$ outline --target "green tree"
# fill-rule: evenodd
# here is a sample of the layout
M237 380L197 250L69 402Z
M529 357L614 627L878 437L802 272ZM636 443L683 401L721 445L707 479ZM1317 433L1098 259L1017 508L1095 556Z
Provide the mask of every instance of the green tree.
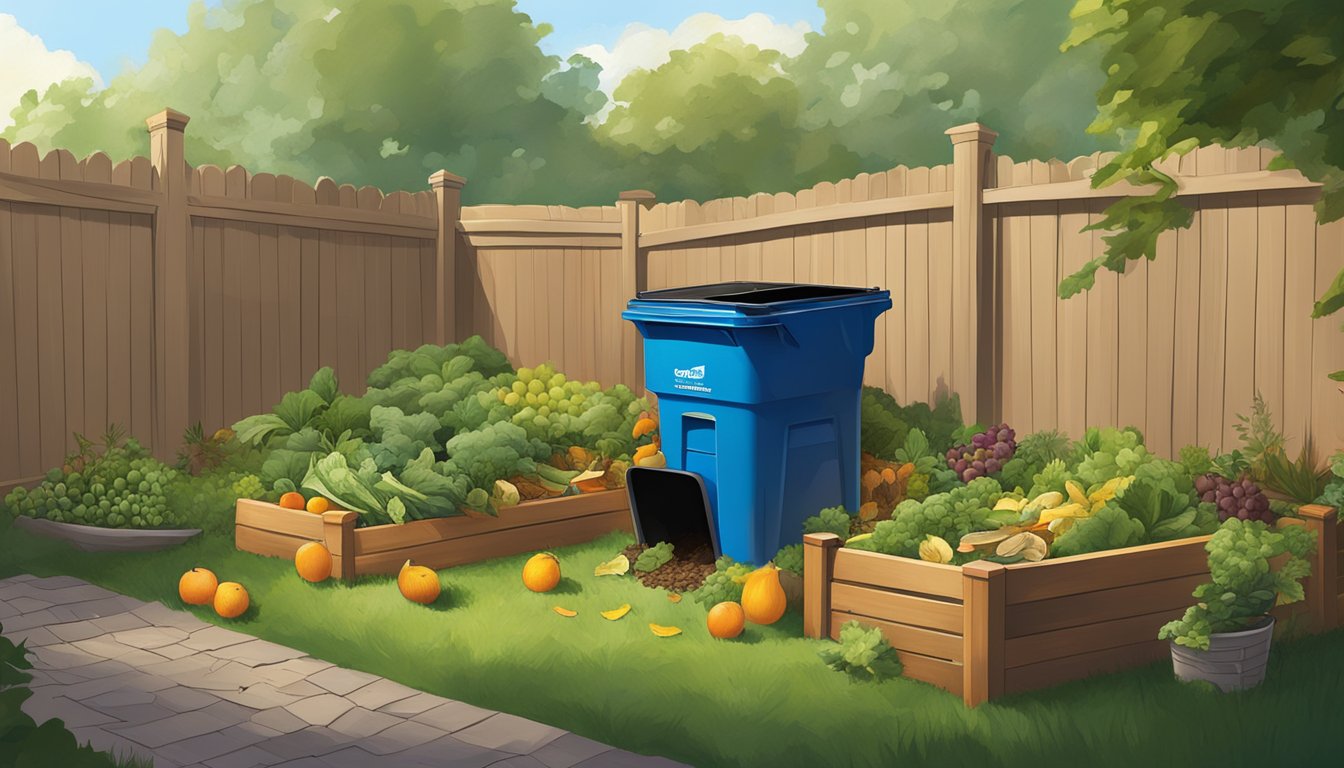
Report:
M862 158L863 171L889 168L894 159L910 165L947 162L948 146L944 128L978 119L1002 134L995 150L1021 159L1077 156L1110 147L1106 137L1088 136L1084 131L1089 118L1085 108L1103 80L1086 53L1064 58L1055 47L1067 37L1069 0L820 0L827 18L821 31L808 35L806 50L787 65L788 74L797 82L805 107L801 122L804 130L832 129L836 142Z
M666 198L742 195L760 191L791 189L802 179L834 178L855 172L859 158L837 144L830 132L805 132L798 123L802 106L796 84L780 70L781 53L743 42L739 37L717 34L685 51L672 51L669 61L653 70L635 70L622 81L613 94L617 105L596 131L602 141L621 150L626 162L635 165L646 179L640 186L648 186Z
M1088 131L1120 138L1122 150L1093 176L1094 188L1125 181L1159 186L1152 195L1125 198L1107 208L1105 217L1091 227L1111 231L1104 254L1061 282L1058 293L1064 298L1091 287L1099 267L1122 273L1127 260L1156 257L1156 236L1166 229L1189 226L1192 212L1173 199L1177 183L1153 166L1162 159L1215 143L1231 147L1267 145L1283 153L1272 168L1295 167L1323 187L1316 214L1322 223L1344 216L1344 33L1344 17L1336 0L1081 0L1072 8L1073 31L1063 47L1065 51L1100 49L1105 82L1097 96L1099 111ZM1314 306L1313 317L1329 315L1344 306L1343 271Z
M284 0L227 0L221 8L192 5L186 33L158 32L150 47L147 64L115 77L104 90L92 92L89 80L67 80L41 96L30 92L13 114L16 122L4 137L85 153L102 149L117 159L144 152L143 119L167 104L192 116L187 148L192 163L232 163L311 180L320 173L346 182L417 189L431 172L444 167L468 177L467 199L537 202L610 200L604 169L619 169L581 121L593 111L596 77L591 66L571 59L571 68L555 75L559 59L542 54L536 43L550 30L513 9L511 0L336 0ZM594 179L592 186L574 191L574 178ZM593 200L584 200L584 193L601 190Z

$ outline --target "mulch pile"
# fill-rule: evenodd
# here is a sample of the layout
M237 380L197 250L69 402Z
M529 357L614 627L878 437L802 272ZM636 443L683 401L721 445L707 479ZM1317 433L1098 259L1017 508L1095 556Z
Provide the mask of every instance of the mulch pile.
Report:
M679 549L674 549L673 559L656 570L648 573L640 572L633 567L640 553L648 547L636 543L622 551L631 562L631 572L644 586L652 588L661 588L674 592L686 592L699 588L707 576L715 571L713 549L707 544L700 545L683 554Z

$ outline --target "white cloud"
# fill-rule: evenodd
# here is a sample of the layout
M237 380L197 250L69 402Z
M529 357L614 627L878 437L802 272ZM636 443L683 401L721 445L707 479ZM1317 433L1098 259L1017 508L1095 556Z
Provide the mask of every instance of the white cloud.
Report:
M599 43L582 47L574 51L593 60L603 67L598 86L609 95L626 75L637 69L653 69L669 61L671 51L688 49L716 33L734 35L751 44L780 51L789 56L797 56L805 47L804 35L812 30L806 22L798 22L792 25L775 22L764 13L753 13L741 19L730 20L711 13L698 13L687 18L672 31L637 23L628 25L610 50Z
M10 113L26 91L36 88L40 93L53 83L74 77L92 77L100 87L103 83L96 70L89 63L78 60L71 51L61 50L53 51L48 49L42 39L21 27L13 15L0 13L0 130L11 125Z

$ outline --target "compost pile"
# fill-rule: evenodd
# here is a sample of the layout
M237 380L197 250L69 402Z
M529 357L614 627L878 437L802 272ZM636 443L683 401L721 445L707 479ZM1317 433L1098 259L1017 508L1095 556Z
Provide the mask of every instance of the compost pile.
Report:
M674 592L688 592L699 588L708 576L716 571L713 551L709 544L703 543L682 553L679 548L673 550L672 558L652 571L645 572L633 567L632 572L645 587L665 589ZM650 548L648 545L634 544L622 551L631 563L637 563L641 553Z

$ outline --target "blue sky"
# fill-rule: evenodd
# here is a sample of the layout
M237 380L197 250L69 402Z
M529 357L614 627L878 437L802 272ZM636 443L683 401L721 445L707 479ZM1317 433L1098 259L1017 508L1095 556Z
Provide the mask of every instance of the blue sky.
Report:
M165 27L184 32L188 0L124 0L115 3L98 0L0 0L0 13L13 15L22 28L41 37L48 49L67 49L99 71L105 82L120 71L123 62L142 63L154 29ZM819 29L824 16L814 0L647 0L643 2L600 0L519 0L517 7L537 20L551 23L555 31L542 42L546 52L561 55L587 45L598 44L611 48L628 24L637 23L670 30L693 13L708 12L733 20L757 11L768 14L774 21L789 24L805 22L813 29Z

